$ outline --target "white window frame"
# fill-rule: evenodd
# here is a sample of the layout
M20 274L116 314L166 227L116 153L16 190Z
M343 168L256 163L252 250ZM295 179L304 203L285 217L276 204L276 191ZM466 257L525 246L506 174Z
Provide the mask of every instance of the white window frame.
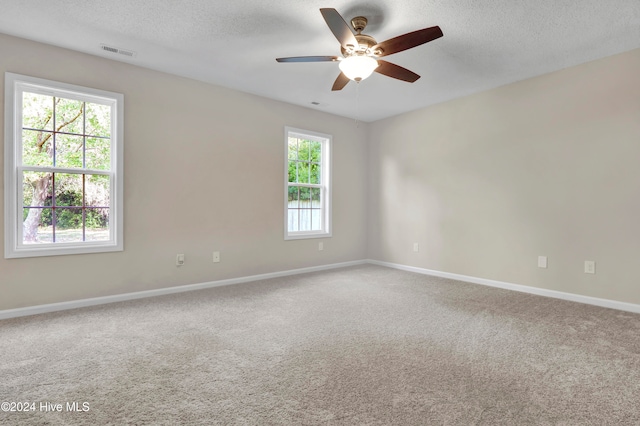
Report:
M5 206L4 213L5 237L4 258L16 258L123 251L123 150L124 122L124 98L122 94L6 72L5 77L5 141L4 180ZM22 171L28 167L22 165L22 130L23 92L31 92L108 105L111 107L111 169L108 173L100 172L110 176L110 187L109 240L62 243L24 244L22 238ZM55 168L55 172L65 172L66 169Z
M316 238L326 238L332 236L331 192L332 160L331 156L332 150L332 135L306 130L285 126L284 181L284 240L294 240ZM321 209L322 225L321 230L311 231L297 231L289 232L288 227L288 191L290 186L288 176L288 141L289 137L296 137L316 141L322 143L321 162L321 183L318 185L303 185L321 189Z

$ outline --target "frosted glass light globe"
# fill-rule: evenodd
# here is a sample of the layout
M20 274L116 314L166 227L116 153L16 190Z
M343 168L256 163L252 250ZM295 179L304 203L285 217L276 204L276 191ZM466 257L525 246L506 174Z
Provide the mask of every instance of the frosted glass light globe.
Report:
M339 69L350 79L358 82L369 77L378 66L378 62L373 58L369 56L354 55L346 58L339 62Z

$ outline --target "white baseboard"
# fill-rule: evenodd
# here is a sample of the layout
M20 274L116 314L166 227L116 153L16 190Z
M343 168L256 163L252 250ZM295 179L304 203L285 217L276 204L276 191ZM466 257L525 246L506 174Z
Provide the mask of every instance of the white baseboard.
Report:
M366 260L361 260L304 268L249 276L215 281L203 283L179 286L101 297L77 300L73 301L48 304L29 307L4 310L0 310L0 320L5 319L73 309L118 302L184 292L243 283L300 274L366 264Z
M640 313L640 305L606 299L603 299L504 282L445 272L368 259L364 260L347 262L269 273L202 283L115 295L42 305L0 311L0 320L19 317L66 310L130 300L171 294L237 284L287 276L360 265L367 263L421 274L434 276L532 294L609 308L636 313Z
M575 294L504 282L481 278L415 267L369 259L366 263L422 274L452 279L460 281L505 289L542 296L560 299L592 305L636 313L640 313L640 305L612 300L592 297Z

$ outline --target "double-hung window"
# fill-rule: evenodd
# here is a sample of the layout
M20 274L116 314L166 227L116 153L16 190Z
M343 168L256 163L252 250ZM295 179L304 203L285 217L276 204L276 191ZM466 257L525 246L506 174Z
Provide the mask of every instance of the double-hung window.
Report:
M10 73L5 73L5 258L119 251L123 249L123 210L122 201L123 179L123 95L104 91Z
M319 238L331 236L331 187L330 183L331 163L331 136L319 133L287 127L285 131L286 135L285 146L286 157L285 184L285 239Z

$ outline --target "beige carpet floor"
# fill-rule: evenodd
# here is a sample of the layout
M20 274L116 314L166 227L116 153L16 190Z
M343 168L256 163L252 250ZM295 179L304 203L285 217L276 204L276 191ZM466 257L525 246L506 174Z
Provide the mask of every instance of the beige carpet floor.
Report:
M370 265L354 267L75 310L0 321L0 402L36 402L35 412L0 412L1 425L178 425L640 425L640 315L437 278ZM41 410L40 403L62 404L63 412ZM67 411L66 403L78 402L79 411Z

